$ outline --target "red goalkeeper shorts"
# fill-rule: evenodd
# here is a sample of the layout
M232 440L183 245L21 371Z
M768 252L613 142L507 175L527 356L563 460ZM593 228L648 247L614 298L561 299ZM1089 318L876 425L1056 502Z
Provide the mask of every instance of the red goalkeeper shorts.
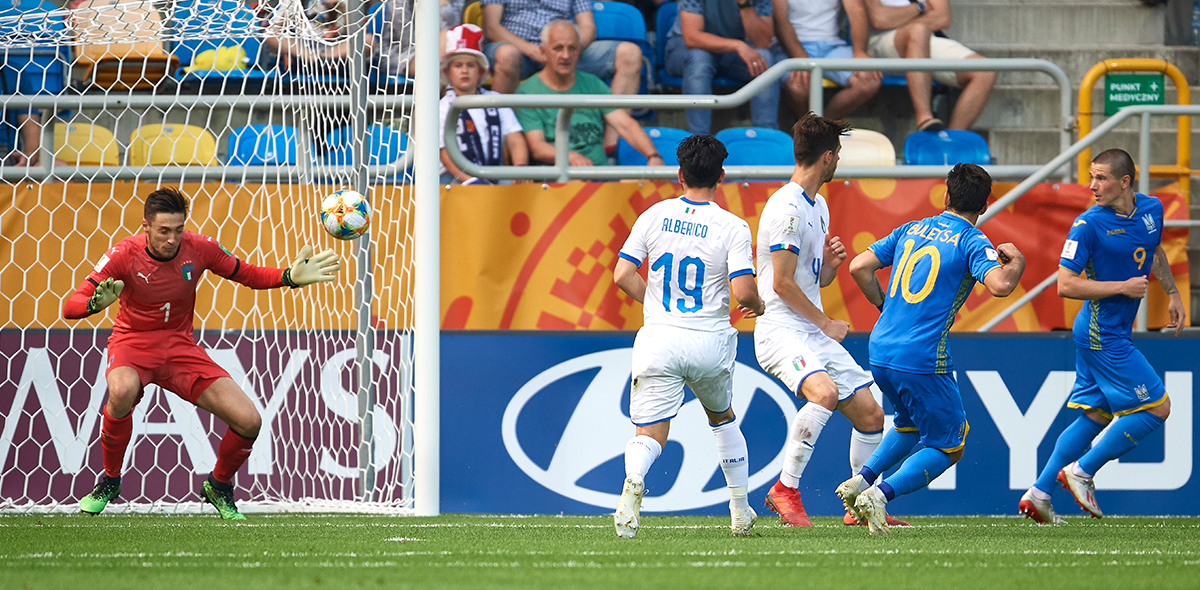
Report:
M108 359L106 375L118 367L130 367L137 371L142 386L154 384L172 392L194 404L206 388L221 377L229 377L229 373L215 363L190 335L175 331L163 330L159 331L112 335L108 342Z

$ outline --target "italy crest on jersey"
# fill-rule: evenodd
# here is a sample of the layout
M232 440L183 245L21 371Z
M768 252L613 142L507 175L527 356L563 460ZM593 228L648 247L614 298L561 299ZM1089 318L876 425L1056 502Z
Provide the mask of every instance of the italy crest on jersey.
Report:
M190 262L186 262L181 268L183 277L187 281L191 281L193 278L194 265Z

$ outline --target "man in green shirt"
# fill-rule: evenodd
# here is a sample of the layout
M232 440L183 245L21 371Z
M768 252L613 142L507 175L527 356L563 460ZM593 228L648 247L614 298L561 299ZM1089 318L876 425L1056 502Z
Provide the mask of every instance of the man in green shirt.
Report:
M580 34L575 24L567 20L555 20L543 27L541 49L545 58L545 67L518 87L516 94L611 94L610 90L597 76L574 69L581 53ZM652 141L637 121L623 109L594 109L580 108L573 111L570 124L570 141L569 166L606 165L607 158L603 145L605 123L609 125L634 148L648 159L647 165L661 167L664 163ZM555 123L558 109L545 108L541 109L516 109L517 118L524 130L533 160L550 163L554 161Z

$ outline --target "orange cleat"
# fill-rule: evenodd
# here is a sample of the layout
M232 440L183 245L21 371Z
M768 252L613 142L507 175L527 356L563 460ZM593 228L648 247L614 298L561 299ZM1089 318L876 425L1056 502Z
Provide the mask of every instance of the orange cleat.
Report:
M849 511L844 516L843 523L848 526L865 526L869 523L865 521L859 523ZM904 527L908 527L913 526L909 523L895 518L890 515L886 517L886 523L889 527L893 526Z
M791 526L809 527L813 526L803 506L799 491L795 488L788 487L778 481L768 492L765 503L767 507L780 515L780 522Z

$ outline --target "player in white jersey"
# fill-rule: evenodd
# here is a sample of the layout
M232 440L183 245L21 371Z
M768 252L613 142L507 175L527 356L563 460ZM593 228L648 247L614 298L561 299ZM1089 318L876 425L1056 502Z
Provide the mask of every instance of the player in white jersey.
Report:
M749 470L746 443L732 408L732 376L735 363L737 332L729 322L730 286L744 317L756 317L764 311L754 279L751 233L746 222L712 202L724 174L723 163L728 153L722 143L710 135L694 135L680 142L677 152L684 195L655 204L639 217L620 252L614 272L615 284L644 307L644 324L636 336L633 352L630 416L637 432L625 448L626 477L614 520L617 535L629 539L637 534L645 475L666 444L670 423L682 407L685 385L689 386L705 410L716 439L718 456L730 493L731 528L735 535L748 535L757 517L747 499ZM637 272L644 261L650 261L645 282Z
M793 129L796 165L790 182L771 195L760 218L757 241L759 291L765 303L765 314L757 320L754 335L756 356L762 368L782 381L789 389L808 401L790 424L780 479L767 494L767 506L780 514L783 523L793 526L812 526L797 488L818 437L834 409L841 411L854 425L849 449L852 474L860 469L882 439L883 411L869 390L874 378L857 364L840 342L848 335L849 323L827 317L821 307L820 288L831 283L847 254L838 236L828 236L829 212L825 199L816 191L833 177L839 159L840 137L850 129L846 124L809 113L800 118ZM845 524L858 524L849 514L844 519Z

